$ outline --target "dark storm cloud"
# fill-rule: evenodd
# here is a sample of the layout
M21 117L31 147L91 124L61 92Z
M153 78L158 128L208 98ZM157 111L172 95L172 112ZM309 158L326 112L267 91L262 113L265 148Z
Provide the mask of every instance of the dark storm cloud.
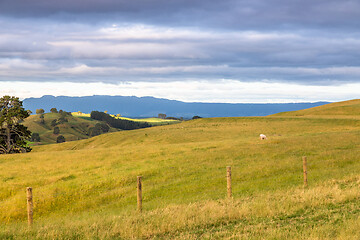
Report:
M295 27L316 28L329 28L354 29L359 26L360 18L360 1L348 0L341 1L337 0L270 0L189 0L144 0L140 1L118 0L55 0L1 0L0 5L0 15L23 17L62 17L68 20L97 21L106 21L110 18L131 22L145 22L153 24L184 26L200 26L237 29L287 29Z

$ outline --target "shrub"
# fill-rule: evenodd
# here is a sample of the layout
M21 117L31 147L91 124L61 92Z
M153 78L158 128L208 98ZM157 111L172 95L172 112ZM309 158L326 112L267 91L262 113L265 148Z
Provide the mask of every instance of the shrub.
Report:
M98 123L95 125L95 129L96 128L100 129L102 133L107 133L110 129L110 127L105 123Z
M40 123L43 124L45 123L44 116L44 114L41 114L40 117Z
M90 137L91 137L99 135L102 133L100 129L95 127L91 127L90 129L89 127L88 134Z
M110 127L105 123L98 123L93 127L89 128L88 133L89 136L96 136L101 134L106 133L110 130Z
M57 124L57 119L53 119L55 120L52 120L50 125L53 127L55 127Z
M64 136L63 135L59 135L57 138L57 143L62 143L66 141Z
M173 120L181 120L179 118L173 117L167 117L164 119Z
M40 142L40 137L39 133L32 133L31 137L31 141L34 142Z
M55 126L57 127L54 127L53 133L57 135L58 133L59 135L60 131L59 127Z
M68 119L63 116L61 117L57 120L57 124L61 124L69 121L68 120Z

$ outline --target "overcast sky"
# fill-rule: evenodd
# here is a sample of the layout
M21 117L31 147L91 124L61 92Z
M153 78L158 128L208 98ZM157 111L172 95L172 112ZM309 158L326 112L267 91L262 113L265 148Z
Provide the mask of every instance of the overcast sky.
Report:
M8 94L22 97L38 97L49 94L74 96L103 95L120 95L151 96L188 101L217 102L269 102L336 101L359 98L360 84L360 1L334 0L178 0L56 0L0 0L0 95Z

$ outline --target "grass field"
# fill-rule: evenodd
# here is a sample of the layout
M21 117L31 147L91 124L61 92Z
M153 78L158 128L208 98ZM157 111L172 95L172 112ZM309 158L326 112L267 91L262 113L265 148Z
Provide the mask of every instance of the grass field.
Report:
M182 121L169 119L154 118L156 117L150 118L135 118L119 117L112 115L114 117L118 119L120 119L138 122L146 122L153 126L169 125L170 124L180 123ZM72 115L76 117L79 117L87 119L91 119L90 116L90 114L86 113L76 112L72 112Z
M0 155L0 239L360 239L360 121L360 99L322 106L315 109L285 113L264 117L198 119L178 124L130 131L111 133L84 140L36 147L30 154ZM34 199L34 225L31 229L27 227L25 189L29 186L33 187ZM136 212L136 176L143 176L143 214ZM226 166L232 166L233 199L226 199ZM309 187L303 190L302 156L308 156L308 169ZM259 141L259 133L267 134L268 140Z

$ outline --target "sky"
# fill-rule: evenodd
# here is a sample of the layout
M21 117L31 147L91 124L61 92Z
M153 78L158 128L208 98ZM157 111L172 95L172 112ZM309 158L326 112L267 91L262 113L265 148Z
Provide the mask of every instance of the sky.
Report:
M0 0L0 95L14 95L23 98L51 95L81 96L98 95L151 96L191 102L225 102L232 103L261 102L294 102L339 101L359 98L360 86L360 1L346 0L193 0L61 0Z

